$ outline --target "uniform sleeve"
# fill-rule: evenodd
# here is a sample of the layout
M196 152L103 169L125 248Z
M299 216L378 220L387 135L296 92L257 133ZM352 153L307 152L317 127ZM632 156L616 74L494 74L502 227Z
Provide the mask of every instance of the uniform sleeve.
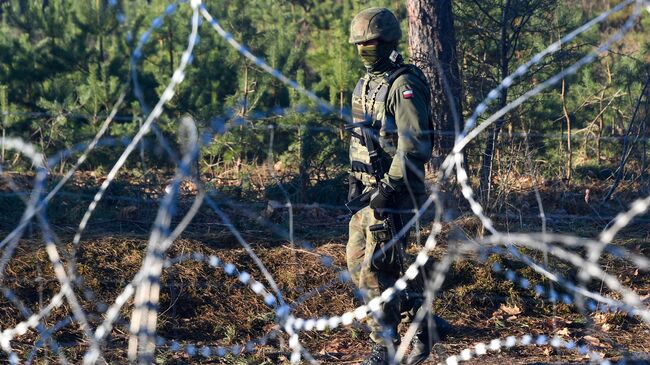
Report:
M429 122L430 109L429 102L430 93L425 83L408 74L411 77L398 78L392 86L387 99L387 111L394 116L398 134L397 151L391 163L389 171L383 182L390 185L398 191L403 191L407 185L411 185L410 179L416 179L423 180L424 170L424 165L431 157L432 149Z

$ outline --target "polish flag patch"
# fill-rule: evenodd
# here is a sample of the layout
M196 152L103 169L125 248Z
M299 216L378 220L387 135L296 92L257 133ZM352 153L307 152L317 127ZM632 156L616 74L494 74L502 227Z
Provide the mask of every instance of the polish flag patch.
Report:
M412 90L407 90L403 91L403 98L405 99L409 99L413 98L414 94Z

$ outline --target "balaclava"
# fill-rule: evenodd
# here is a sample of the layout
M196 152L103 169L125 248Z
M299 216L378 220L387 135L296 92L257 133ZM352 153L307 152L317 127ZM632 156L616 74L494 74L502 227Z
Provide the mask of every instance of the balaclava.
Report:
M368 72L383 72L393 66L393 62L389 59L392 52L396 47L396 42L386 42L380 41L376 44L370 45L358 45L358 50L359 56Z

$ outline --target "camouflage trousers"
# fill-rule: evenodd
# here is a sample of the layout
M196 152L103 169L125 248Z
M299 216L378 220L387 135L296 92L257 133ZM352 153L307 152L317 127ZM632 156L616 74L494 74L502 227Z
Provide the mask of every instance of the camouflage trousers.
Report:
M374 217L373 210L369 207L365 207L354 214L349 223L349 236L346 248L346 261L352 280L362 293L366 304L373 298L378 296L386 289L393 286L396 281L401 275L401 270L404 263L403 246L406 240L402 239L389 250L382 250L385 240L381 233L370 231L371 226L384 223ZM371 329L371 338L374 343L385 344L390 340L394 343L400 342L397 328L403 317L410 320L422 303L422 291L419 285L410 285L402 294L383 304L380 317L372 316L368 319L368 324ZM405 223L412 215L402 215L402 219Z

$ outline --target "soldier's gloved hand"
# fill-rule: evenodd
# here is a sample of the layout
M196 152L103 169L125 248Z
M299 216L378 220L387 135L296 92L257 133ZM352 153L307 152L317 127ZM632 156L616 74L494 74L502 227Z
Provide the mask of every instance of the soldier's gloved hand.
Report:
M385 219L387 215L385 210L393 208L395 191L393 188L388 185L383 184L379 184L377 190L372 194L370 202L370 206L373 210L375 218L380 220Z
M348 201L350 201L362 194L363 186L362 182L357 179L354 176L350 175L346 178L349 186L348 195Z

